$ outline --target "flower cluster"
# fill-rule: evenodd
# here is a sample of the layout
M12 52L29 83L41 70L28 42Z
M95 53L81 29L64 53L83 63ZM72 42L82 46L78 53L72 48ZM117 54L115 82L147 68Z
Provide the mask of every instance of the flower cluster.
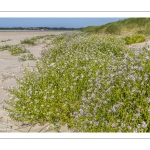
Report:
M28 68L24 69L24 75L22 79L17 79L19 88L9 88L8 91L13 96L11 101L6 101L8 105L4 107L9 113L11 118L19 121L31 123L40 122L48 122L59 125L67 124L68 128L75 132L150 132L150 123L149 125L150 116L150 53L149 49L145 48L137 50L129 49L127 48L123 39L111 36L107 36L78 33L74 33L70 33L57 36L52 42L54 45L47 50L42 52L40 60L37 62L36 67L33 71Z

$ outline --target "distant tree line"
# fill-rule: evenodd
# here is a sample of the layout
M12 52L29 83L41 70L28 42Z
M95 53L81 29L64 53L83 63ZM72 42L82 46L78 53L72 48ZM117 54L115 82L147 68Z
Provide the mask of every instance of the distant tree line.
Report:
M69 30L70 31L75 30L79 30L83 28L72 28L58 27L25 27L27 28L21 27L14 27L10 28L6 27L0 27L0 30Z

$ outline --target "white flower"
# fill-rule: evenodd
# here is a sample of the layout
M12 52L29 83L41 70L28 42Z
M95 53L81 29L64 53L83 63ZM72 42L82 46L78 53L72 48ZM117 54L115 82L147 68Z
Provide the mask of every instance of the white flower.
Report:
M85 77L83 76L85 75L81 74L81 78Z
M63 88L64 93L66 90L66 88Z
M83 96L82 101L88 100L84 97Z
M150 103L150 98L147 98L148 103Z
M70 89L73 89L73 86L70 86Z
M51 97L53 100L54 96L54 95L52 95Z
M50 66L50 67L54 67L55 63L51 63Z
M149 59L149 56L146 56L146 59Z

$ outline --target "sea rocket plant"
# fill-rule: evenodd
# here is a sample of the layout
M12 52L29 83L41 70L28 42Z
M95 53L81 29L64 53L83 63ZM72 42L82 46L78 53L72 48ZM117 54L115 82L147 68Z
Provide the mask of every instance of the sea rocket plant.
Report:
M67 124L68 128L75 132L149 132L150 130L150 83L150 51L146 48L136 50L126 47L124 39L111 36L78 33L70 33L56 36L52 42L54 46L43 52L40 59L37 63L36 67L33 71L28 68L24 68L24 75L22 79L17 79L18 84L20 85L18 89L14 88L9 88L8 91L13 96L11 101L7 101L8 106L3 107L8 111L11 118L18 121L30 123L32 124L36 122L48 122L57 126Z

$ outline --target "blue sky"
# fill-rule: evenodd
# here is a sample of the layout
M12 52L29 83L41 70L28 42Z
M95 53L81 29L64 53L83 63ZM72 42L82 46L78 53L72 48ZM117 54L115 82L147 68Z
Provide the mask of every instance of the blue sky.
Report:
M0 18L0 27L60 27L77 28L89 26L96 25L100 25L119 20L123 19L125 18Z

